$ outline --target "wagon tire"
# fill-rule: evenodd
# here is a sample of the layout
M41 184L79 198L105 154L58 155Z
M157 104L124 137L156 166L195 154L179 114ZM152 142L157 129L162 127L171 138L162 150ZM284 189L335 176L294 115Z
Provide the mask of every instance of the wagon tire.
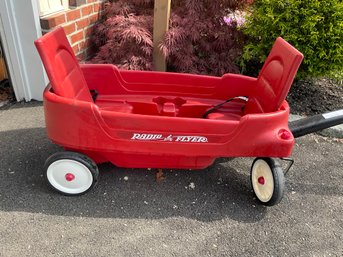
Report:
M251 184L255 195L259 202L264 205L268 206L272 206L278 204L282 199L284 194L285 186L285 180L283 171L279 163L275 159L269 158L256 158L253 163L251 169Z
M71 196L75 196L84 194L94 187L98 181L99 173L96 163L88 157L82 154L75 152L67 151L59 152L52 155L46 160L44 167L45 173L45 177L50 187L61 194Z

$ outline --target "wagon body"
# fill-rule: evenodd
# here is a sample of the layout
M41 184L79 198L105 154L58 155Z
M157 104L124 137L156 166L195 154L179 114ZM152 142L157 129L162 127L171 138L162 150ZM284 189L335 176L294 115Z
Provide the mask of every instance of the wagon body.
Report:
M100 96L97 100L101 107L92 102L79 101L61 97L53 93L49 85L44 93L44 102L46 126L48 135L51 140L67 149L79 151L89 156L98 163L109 161L118 166L125 167L187 168L203 168L211 164L216 157L233 156L258 156L285 157L290 155L294 142L293 136L282 140L281 135L284 130L288 130L288 120L289 108L287 102L283 102L277 112L241 115L242 102L236 102L228 104L227 108L234 108L236 113L232 114L230 119L202 119L201 115L210 107L236 95L249 95L249 89L256 80L237 75L233 75L221 78L150 72L129 71L119 72L113 65L81 65L86 78L87 84L98 91ZM167 99L171 110L164 115L163 108L155 101L162 98ZM174 101L186 102L180 106L175 106ZM183 92L189 82L194 83L188 88L188 92ZM140 79L135 84L134 79ZM158 111L163 114L158 115Z
M90 157L98 163L109 161L118 166L125 167L156 168L206 168L218 157L252 157L256 156L271 157L286 157L290 155L294 144L294 139L288 128L289 107L285 99L303 55L282 39L278 38L258 78L254 78L235 74L226 74L222 77L143 71L129 71L119 70L116 66L107 64L78 64L64 34L63 29L58 29L37 40L36 44L51 82L44 91L44 105L47 134L51 140L67 149L83 153ZM204 118L201 117L208 109L228 99L244 95L248 102L236 98ZM91 92L95 92L98 96L92 100Z

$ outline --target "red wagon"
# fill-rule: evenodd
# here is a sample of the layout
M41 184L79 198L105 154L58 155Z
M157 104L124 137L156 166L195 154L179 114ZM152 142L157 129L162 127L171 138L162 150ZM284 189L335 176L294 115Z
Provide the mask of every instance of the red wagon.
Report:
M60 28L46 34L35 42L51 83L44 90L44 106L47 134L53 142L63 147L66 151L52 155L46 162L46 177L51 186L62 194L77 195L87 192L99 178L96 163L110 162L119 167L201 169L211 165L217 157L258 157L253 163L251 171L252 186L258 199L265 205L274 205L282 199L284 184L284 175L279 163L271 157L279 158L290 156L294 143L294 138L288 127L289 107L285 99L303 57L301 53L281 38L277 39L257 79L235 74L226 74L222 77L156 72L119 70L116 66L108 64L78 64L62 28Z

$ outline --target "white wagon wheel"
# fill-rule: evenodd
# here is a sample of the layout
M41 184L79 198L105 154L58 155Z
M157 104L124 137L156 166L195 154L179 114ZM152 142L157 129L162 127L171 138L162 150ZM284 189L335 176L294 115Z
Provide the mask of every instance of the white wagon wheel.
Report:
M98 169L96 165L91 159L86 156L79 153L66 151L62 152L56 153L49 157L45 163L45 176L49 184L53 189L62 194L67 195L80 195L85 193L91 189L96 183L98 178L99 173Z
M281 167L277 161L273 159L269 158L256 158L252 164L251 173L251 182L253 190L258 200L264 205L271 206L275 205L280 202L283 197L285 185L284 173Z

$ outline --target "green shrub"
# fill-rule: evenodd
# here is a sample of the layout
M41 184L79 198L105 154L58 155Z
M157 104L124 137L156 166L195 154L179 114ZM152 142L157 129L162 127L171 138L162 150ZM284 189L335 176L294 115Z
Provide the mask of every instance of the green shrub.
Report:
M241 64L244 70L248 63L259 61L259 63L263 63L270 50L273 43L278 36L282 37L304 54L305 58L299 72L300 77L305 77L332 76L338 78L343 78L343 0L255 0L251 10L251 14L247 16L247 21L243 29L244 33L248 36L248 41L244 49Z

